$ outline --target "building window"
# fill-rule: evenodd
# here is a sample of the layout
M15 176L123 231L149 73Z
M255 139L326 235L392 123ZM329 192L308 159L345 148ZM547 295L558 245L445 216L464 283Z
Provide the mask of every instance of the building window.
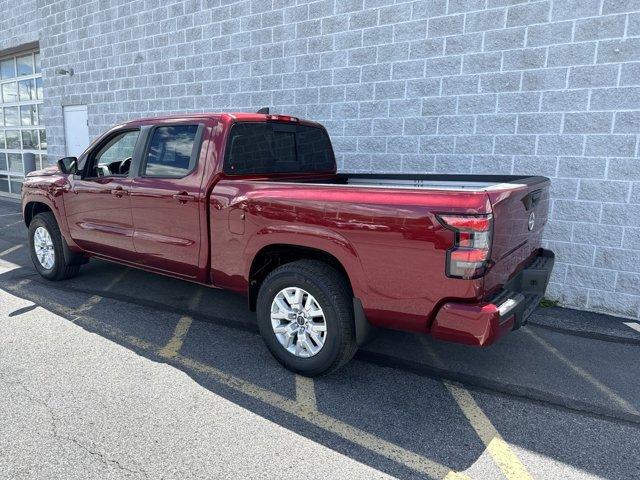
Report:
M19 196L25 172L24 154L33 153L36 159L36 168L42 168L46 158L46 137L42 117L42 78L39 51L17 53L12 56L0 57L0 195Z

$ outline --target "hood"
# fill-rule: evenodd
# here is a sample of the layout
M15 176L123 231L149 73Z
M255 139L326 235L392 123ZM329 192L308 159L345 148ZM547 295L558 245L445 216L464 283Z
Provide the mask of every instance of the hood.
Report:
M61 173L57 165L52 165L39 170L33 171L27 174L26 177L33 177L50 176L57 175Z

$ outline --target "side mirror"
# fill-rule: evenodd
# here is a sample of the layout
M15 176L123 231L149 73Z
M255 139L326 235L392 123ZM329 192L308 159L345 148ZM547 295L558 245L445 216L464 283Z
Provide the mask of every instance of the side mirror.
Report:
M62 173L67 174L77 174L77 157L66 157L61 159L57 163L58 167Z

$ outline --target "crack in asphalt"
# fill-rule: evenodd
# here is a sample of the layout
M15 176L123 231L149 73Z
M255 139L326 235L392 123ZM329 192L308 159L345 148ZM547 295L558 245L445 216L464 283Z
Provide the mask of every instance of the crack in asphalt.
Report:
M61 434L59 430L59 425L63 422L56 414L54 410L49 403L52 394L48 394L46 399L41 398L33 392L20 380L13 378L9 378L0 374L8 384L16 385L24 391L26 395L32 402L44 407L50 419L50 430L54 439L70 442L95 458L101 463L107 467L112 466L124 472L142 477L146 479L150 478L149 474L142 468L138 466L138 470L133 470L124 465L117 459L108 457L100 451L94 450L76 438Z

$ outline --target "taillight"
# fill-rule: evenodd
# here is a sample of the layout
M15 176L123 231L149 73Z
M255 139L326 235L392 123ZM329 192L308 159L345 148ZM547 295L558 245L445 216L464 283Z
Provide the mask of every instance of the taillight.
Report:
M471 279L479 277L485 273L489 260L491 242L492 216L488 215L438 215L439 222L446 228L455 232L454 245L447 251L446 272L447 276L456 278Z

